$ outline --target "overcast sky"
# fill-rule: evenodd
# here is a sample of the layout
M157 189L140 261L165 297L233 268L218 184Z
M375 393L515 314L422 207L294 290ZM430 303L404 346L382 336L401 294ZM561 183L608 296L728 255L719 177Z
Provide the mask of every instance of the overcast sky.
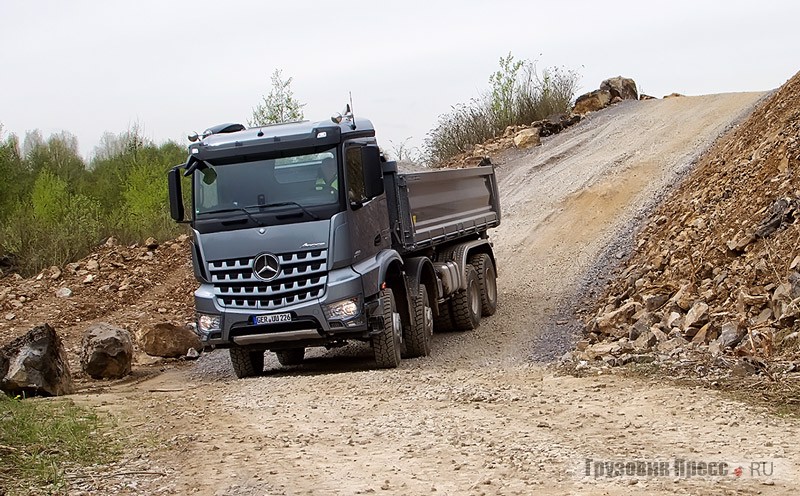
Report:
M0 0L0 120L5 130L23 137L28 130L41 129L45 136L65 129L78 137L82 153L88 156L105 131L120 133L137 122L156 143L171 139L187 145L186 134L223 122L246 122L252 109L269 90L269 76L276 67L292 78L295 97L305 104L305 118L320 120L341 109L352 91L355 113L373 119L381 145L389 149L411 136L416 145L454 103L465 102L485 89L500 57L511 51L517 58L538 60L538 67L561 66L580 72L580 93L596 89L604 78L619 75L634 78L643 92L660 97L674 91L690 95L737 91L772 90L800 70L800 1L548 1L339 1L118 1Z

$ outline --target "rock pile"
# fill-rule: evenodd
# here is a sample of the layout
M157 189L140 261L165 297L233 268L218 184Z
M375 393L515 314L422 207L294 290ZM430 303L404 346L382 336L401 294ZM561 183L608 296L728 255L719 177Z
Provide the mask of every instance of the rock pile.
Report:
M637 249L586 320L585 335L572 356L580 360L602 361L611 366L657 359L674 360L690 352L707 357L748 357L731 361L747 372L757 373L761 368L752 364L778 357L791 361L800 358L800 173L800 73L769 97L749 118L706 153L691 174L637 236Z
M612 104L617 103L623 100L637 100L639 97L636 82L632 79L620 76L604 80L601 84L599 89L582 95L577 98L573 110L573 114L584 114L600 110Z
M498 153L511 148L522 149L532 148L541 144L540 138L554 135L579 122L583 116L574 114L555 114L543 120L532 122L530 126L519 125L507 127L502 136L488 140L482 144L473 145L464 153L458 155L441 165L441 167L452 168L470 167L482 164L491 163L491 157Z
M160 285L179 268L189 268L181 273L186 279L186 292L178 293L181 307L191 308L191 290L193 283L190 270L188 236L182 235L175 240L165 242L160 245L154 240L148 240L145 245L120 246L113 237L83 260L60 267L53 266L30 278L24 278L14 273L0 279L0 344L19 336L44 319L62 332L77 323L89 321L120 309L141 304L140 295L150 289ZM80 344L85 329L81 329L67 340L67 346ZM157 307L167 307L166 302L153 303Z
M599 89L578 97L571 114L555 114L543 120L533 122L528 126L508 126L502 136L488 140L482 144L475 144L465 152L454 157L439 166L450 168L471 167L487 161L491 162L492 156L505 150L514 148L523 150L540 145L540 138L554 135L579 122L586 113L597 111L624 100L636 100L640 98L635 81L632 79L619 76L602 81ZM642 100L653 99L653 97L641 95Z

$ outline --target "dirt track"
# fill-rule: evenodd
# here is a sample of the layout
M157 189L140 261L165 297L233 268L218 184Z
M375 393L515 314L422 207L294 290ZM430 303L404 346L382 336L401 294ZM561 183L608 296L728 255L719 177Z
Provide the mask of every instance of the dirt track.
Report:
M494 235L499 262L501 309L474 332L437 335L430 358L404 361L399 370L372 370L369 348L356 346L329 353L315 352L304 366L287 371L270 360L266 377L235 381L223 350L210 353L193 365L174 369L146 381L75 398L112 412L140 443L131 449L140 455L101 478L75 485L88 491L181 494L444 494L650 494L731 492L793 494L799 481L798 422L776 417L705 390L672 387L618 376L561 377L529 360L537 352L556 357L569 348L573 323L558 314L585 280L593 278L608 254L624 256L625 235L636 220L720 133L749 112L762 94L747 93L625 103L594 115L563 134L545 140L543 147L499 165L504 222ZM776 460L774 475L753 480L661 477L596 479L582 476L585 458L600 460L681 458L700 461ZM115 477L113 472L147 472Z

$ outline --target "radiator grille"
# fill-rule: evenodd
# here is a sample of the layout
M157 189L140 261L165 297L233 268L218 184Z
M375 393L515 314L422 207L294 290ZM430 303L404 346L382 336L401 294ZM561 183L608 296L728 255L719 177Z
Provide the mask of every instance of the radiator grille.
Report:
M327 250L314 250L279 254L275 254L280 262L279 275L268 283L256 278L253 273L253 262L255 257L212 261L208 262L208 269L218 304L226 308L247 309L274 310L324 296L327 279Z

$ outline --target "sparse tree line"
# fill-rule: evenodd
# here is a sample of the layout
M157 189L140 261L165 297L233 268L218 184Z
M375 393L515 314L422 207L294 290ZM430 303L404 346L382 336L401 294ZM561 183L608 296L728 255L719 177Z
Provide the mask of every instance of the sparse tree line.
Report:
M182 229L169 218L166 178L168 169L186 159L186 147L171 141L158 145L144 138L136 126L120 134L106 133L89 161L80 156L76 137L66 132L55 134L45 139L39 131L28 132L22 141L16 135L4 132L0 124L0 272L11 270L30 275L52 265L62 265L83 257L105 238L113 236L125 243L139 242L150 236L163 239L177 235ZM408 148L407 140L388 152L396 158L424 162L434 166L478 143L499 135L510 125L526 125L555 113L569 112L579 78L575 72L554 68L538 73L533 62L517 60L510 54L500 59L500 69L489 77L490 89L468 103L455 105L449 113L442 115L426 137L422 151ZM254 126L303 119L303 105L295 98L291 89L292 78L284 78L278 69L271 75L271 90L253 110L249 125Z
M0 252L7 267L28 276L50 265L62 265L80 258L105 238L113 236L126 243L138 242L151 235L163 239L177 234L180 228L169 220L165 174L170 167L185 160L185 148L173 142L157 145L143 138L136 127L119 135L105 134L93 157L88 163L79 155L77 139L71 134L64 132L44 138L39 131L29 132L22 141L15 134L0 133Z

